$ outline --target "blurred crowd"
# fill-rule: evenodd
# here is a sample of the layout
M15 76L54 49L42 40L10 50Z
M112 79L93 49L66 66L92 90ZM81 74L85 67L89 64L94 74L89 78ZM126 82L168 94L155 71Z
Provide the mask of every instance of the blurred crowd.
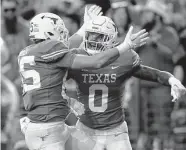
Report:
M168 71L174 74L186 87L186 0L97 0L1 0L1 35L0 39L1 51L1 146L2 150L17 150L26 149L23 136L20 131L19 122L20 114L24 115L23 102L21 96L22 92L21 85L21 81L18 70L17 56L23 48L30 44L28 36L29 32L29 20L35 15L42 12L51 12L57 14L64 20L65 24L69 31L70 36L78 30L82 23L83 19L84 5L96 4L102 7L104 15L111 17L117 26L118 30L118 42L123 40L131 24L138 30L144 28L150 33L150 40L146 45L136 50L140 56L143 64L162 70ZM186 98L181 100L175 104L171 102L170 88L156 83L139 80L132 78L126 82L123 96L124 102L124 106L127 116L127 120L129 127L131 141L133 145L134 150L186 150ZM70 140L66 148L70 150Z

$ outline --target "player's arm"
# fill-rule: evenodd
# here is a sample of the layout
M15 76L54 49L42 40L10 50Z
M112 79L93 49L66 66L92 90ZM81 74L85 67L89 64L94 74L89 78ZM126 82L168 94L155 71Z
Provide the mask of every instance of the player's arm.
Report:
M119 50L117 48L113 48L113 49L106 51L96 55L90 56L88 56L76 54L73 62L71 66L69 67L72 69L83 69L81 68L88 69L97 69L101 68L106 65L111 63L117 59L120 55ZM124 50L128 48L126 46L126 48Z
M69 47L70 49L74 48L78 48L82 42L83 40L83 36L80 35L76 33L70 37L69 42Z
M166 86L170 85L169 82L169 78L173 77L174 76L170 73L165 71L161 71L157 69L143 65L139 65L136 72L134 72L134 73L133 77L134 76L141 79L149 81L158 82L164 85L168 85Z
M78 48L83 41L83 39L85 32L85 28L86 24L83 24L81 28L74 34L69 38L69 49L76 48Z
M121 53L126 49L124 49L121 51L120 51L116 48L114 48L108 51L103 52L96 55L91 56L78 54L78 50L75 49L70 51L67 51L66 54L63 54L62 59L61 57L57 63L57 66L60 68L77 69L92 69L90 70L98 69L104 66L104 65L112 63L115 60L120 56L120 52Z
M186 88L182 85L180 81L174 77L171 73L165 71L161 71L157 69L142 65L139 65L137 70L134 74L135 77L146 80L151 81L158 82L164 85L170 85L171 87L171 94L173 97L173 101L175 101L181 97L182 96L186 94Z

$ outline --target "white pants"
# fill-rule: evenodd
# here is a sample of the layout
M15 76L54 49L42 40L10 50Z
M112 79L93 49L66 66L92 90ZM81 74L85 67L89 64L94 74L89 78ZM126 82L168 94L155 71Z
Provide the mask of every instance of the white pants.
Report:
M95 130L85 126L85 125L80 122L79 122L77 126L77 130L76 131L72 133L72 146L73 150L104 150L105 147L108 150L132 150L132 148L129 140L128 129L126 122L123 122L122 124L115 128L108 130L103 130L105 131L99 130Z
M70 133L67 126L66 126L64 122L60 122L42 123L32 123L27 117L26 120L21 122L20 121L22 131L25 135L25 140L29 150L62 150L66 149L64 147L66 142L69 137Z

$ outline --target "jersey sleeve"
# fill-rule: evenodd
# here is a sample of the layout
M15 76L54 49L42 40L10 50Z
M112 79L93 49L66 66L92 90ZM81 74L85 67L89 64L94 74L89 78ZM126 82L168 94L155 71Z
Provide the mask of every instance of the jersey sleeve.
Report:
M73 49L69 51L56 63L57 65L57 67L71 68L71 67L73 63L77 53L78 53L78 50L77 49Z
M43 49L39 51L41 52L40 53L39 55L42 61L43 60L45 62L51 62L49 63L55 62L60 59L64 57L64 55L66 55L69 51L68 49L62 42L58 41L51 41L47 43L41 47Z

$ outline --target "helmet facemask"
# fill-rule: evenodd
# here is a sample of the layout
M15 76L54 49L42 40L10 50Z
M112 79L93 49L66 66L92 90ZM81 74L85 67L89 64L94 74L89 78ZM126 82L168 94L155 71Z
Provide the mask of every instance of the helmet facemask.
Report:
M85 33L84 40L85 49L89 54L93 55L104 51L111 48L115 47L116 44L117 32L118 34L117 29L113 21L109 18L105 16L98 16L87 24L85 29Z
M111 35L97 32L87 31L86 30L84 39L85 45L85 49L88 53L92 55L105 51L107 49L114 47L115 43L115 37Z

